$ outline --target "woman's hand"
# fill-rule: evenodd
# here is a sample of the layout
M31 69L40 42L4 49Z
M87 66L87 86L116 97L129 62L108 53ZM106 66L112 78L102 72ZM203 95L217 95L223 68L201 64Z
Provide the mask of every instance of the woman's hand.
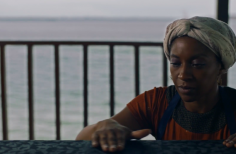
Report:
M151 133L151 131L150 129L146 129L135 131L133 131L126 127L121 125L117 122L116 121L111 119L108 119L97 123L95 132L92 135L92 146L95 147L101 147L103 151L107 151L112 152L119 151L124 149L126 140L131 139L139 139L144 137Z
M227 146L228 147L235 147L236 149L236 133L232 135L228 138L228 139L223 142L223 144Z

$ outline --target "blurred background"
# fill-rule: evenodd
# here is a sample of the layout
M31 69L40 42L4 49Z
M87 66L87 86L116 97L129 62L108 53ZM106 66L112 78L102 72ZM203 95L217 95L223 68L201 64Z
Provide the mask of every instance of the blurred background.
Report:
M13 0L0 0L0 41L41 41L45 40L52 41L60 40L67 41L114 41L163 42L165 30L166 26L174 20L181 18L187 18L195 16L206 16L216 18L217 14L217 0L180 0L176 1L170 0L148 0L142 1L128 0L124 1L110 0L24 0L17 1ZM72 46L60 45L60 73L61 95L61 139L66 140L74 140L79 131L83 128L83 50L82 46L76 45ZM55 121L55 94L54 75L54 51L53 46L45 45L37 45L33 47L33 65L34 111L35 139L42 140L53 140L56 138ZM13 140L17 139L24 140L29 139L28 130L28 115L27 46L21 45L8 45L5 48L6 66L7 103L8 121L8 139ZM108 46L89 46L88 53L88 124L92 124L109 117L109 50ZM135 97L134 68L134 64L133 47L127 46L115 46L114 51L115 89L115 113L119 112L130 101ZM159 47L140 47L140 93L162 85L162 49ZM229 24L236 33L236 0L229 0ZM236 89L236 65L229 70L228 79L228 85ZM2 138L2 116L0 113L0 138ZM168 85L173 84L168 78ZM153 139L151 136L147 139Z

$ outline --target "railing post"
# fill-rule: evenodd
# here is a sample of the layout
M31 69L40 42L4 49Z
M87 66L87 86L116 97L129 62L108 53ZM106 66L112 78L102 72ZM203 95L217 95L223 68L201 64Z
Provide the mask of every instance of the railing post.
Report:
M34 140L34 111L33 113L34 109L33 94L34 94L33 91L33 55L32 46L33 48L32 44L28 44L28 73L28 102L29 118L29 138L30 140Z
M138 79L140 79L139 74L139 46L137 45L134 46L135 50L134 52L135 54L135 96L138 96L140 94L139 85L140 81L139 83L140 80Z
M163 80L162 78L163 82L163 85L164 87L167 86L167 59L164 53L164 50L162 53L162 59L163 65L162 63L163 69L162 70L163 74L162 72L163 76ZM163 51L163 48L162 49Z
M229 0L218 0L217 9L217 19L222 21L226 23L228 23L229 17L228 12ZM222 84L223 86L227 86L227 73L225 74L223 74L221 78L222 78Z
M115 103L114 96L114 46L112 45L110 45L110 116L112 117L114 114L114 106L115 108L114 101Z
M88 124L88 47L89 46L85 45L84 44L83 49L84 47L83 52L84 50L83 55L84 71L84 94L83 92L84 96L84 126L85 128Z
M0 45L1 55L0 53L1 57L1 95L2 111L2 120L3 140L8 140L8 130L7 113L7 105L6 88L6 79L5 62L5 45Z
M60 140L61 136L60 138L60 71L59 54L59 45L57 44L53 47L55 47L55 57L54 55L55 59L55 97L56 113L56 140Z
M80 41L23 41L0 41L0 53L1 83L2 117L3 137L4 141L8 139L7 118L7 105L6 88L5 57L5 53L4 48L6 44L23 45L27 45L27 59L28 87L28 114L29 118L28 122L29 128L29 139L32 140L34 139L34 102L33 79L33 45L54 45L55 49L55 94L56 116L56 121L55 119L56 127L56 139L60 140L61 136L60 131L60 63L59 58L60 60L59 46L64 44L69 45L80 45L82 44L84 48L83 53L83 59L84 87L84 126L88 126L88 45L108 45L110 48L110 116L114 115L115 104L114 71L114 45L123 45L134 46L134 51L135 79L135 96L139 95L140 91L140 75L139 77L140 72L139 59L140 59L139 54L139 46L161 46L162 43L144 42L100 42L92 41L88 42ZM167 77L167 71L163 73ZM166 81L162 81L167 84L167 78ZM163 65L164 69L167 65ZM163 63L166 63L165 58Z

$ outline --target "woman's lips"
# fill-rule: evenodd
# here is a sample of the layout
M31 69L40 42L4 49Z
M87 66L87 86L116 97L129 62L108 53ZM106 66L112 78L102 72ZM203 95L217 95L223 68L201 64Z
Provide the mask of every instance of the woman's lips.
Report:
M195 90L195 88L191 87L189 87L185 86L187 87L183 86L179 86L178 88L180 93L186 94L190 94L194 92Z

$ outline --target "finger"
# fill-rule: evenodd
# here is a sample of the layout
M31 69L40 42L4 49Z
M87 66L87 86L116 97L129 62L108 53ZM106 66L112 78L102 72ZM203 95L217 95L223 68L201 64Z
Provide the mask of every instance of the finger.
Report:
M97 133L93 133L91 140L92 138L92 146L94 147L98 147L99 145L99 137Z
M229 147L233 147L235 143L234 141L228 141L230 142L226 143L226 146Z
M117 142L117 150L121 151L122 150L124 149L126 140L126 135L124 131L118 131L116 132Z
M236 135L236 134L232 134L234 135L230 135L223 143L227 143L233 139Z
M233 141L233 145L232 146L236 147L236 134L235 137L231 140Z
M99 135L99 139L100 145L103 151L108 151L109 150L108 147L107 138L107 134L103 133L102 133L100 134Z
M236 138L235 140L236 134L232 134L234 135L231 135L228 139L223 142L224 146L225 145L228 147L233 147L236 142ZM224 144L224 143L225 143L226 144Z
M232 140L231 139L232 143L232 147L236 147L236 134Z
M149 129L141 129L143 130L133 131L131 134L131 138L136 139L140 139L150 134L151 132L151 130Z
M117 145L116 136L115 132L110 130L109 132L108 130L107 139L110 153L111 152L115 152L117 149Z

